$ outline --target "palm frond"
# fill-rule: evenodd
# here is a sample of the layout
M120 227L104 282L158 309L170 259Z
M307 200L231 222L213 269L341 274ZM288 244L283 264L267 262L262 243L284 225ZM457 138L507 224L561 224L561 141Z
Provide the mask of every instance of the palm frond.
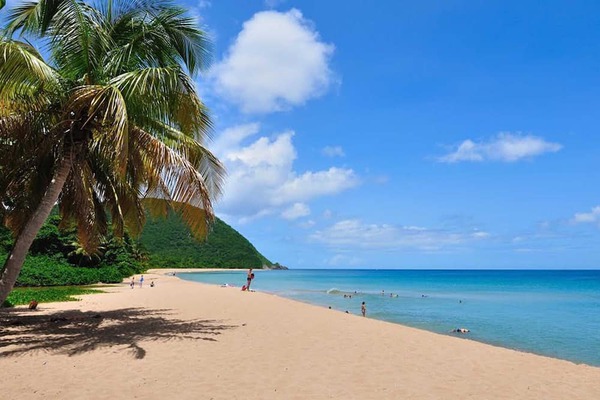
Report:
M158 198L151 198L147 197L142 201L145 208L149 212L152 217L157 217L166 218L170 210L178 214L187 225L193 237L198 240L205 240L210 231L213 218L207 215L207 211L201 208L189 204L176 202Z
M107 220L105 212L100 199L95 191L95 178L88 163L84 161L74 165L70 173L70 176L66 183L61 195L59 210L62 220L63 225L70 224L75 224L77 228L78 241L83 249L90 254L95 252L104 239L107 232Z
M198 22L193 18L187 16L185 8L171 6L164 9L154 15L154 21L163 29L171 44L176 51L181 61L187 68L189 72L193 75L206 68L210 65L211 44L206 34L198 28Z
M60 81L58 73L44 61L39 53L29 44L22 42L10 40L0 40L0 101L13 102L19 98L24 96L32 99L35 94L44 98L44 90L56 90L60 85Z
M146 14L150 11L157 11L162 7L164 7L164 2L161 2L153 0L96 0L94 3L95 8L101 12L106 18L107 22L114 24L128 20L133 16L138 16Z
M144 167L148 174L148 183L145 198L161 199L167 202L171 208L177 211L184 211L188 206L204 210L203 219L199 221L192 218L195 214L188 210L184 215L184 220L190 227L197 237L201 237L206 233L209 226L214 217L210 196L204 177L183 157L147 132L137 127L132 127L131 132L132 139L136 142L144 163Z
M153 2L140 0L127 2L125 7L117 7L121 11L113 14L110 24L111 37L116 45L105 59L109 68L117 73L121 73L126 70L125 66L134 66L138 68L147 66L164 67L174 64L183 64L192 75L208 67L210 63L211 44L206 34L199 28L196 20L188 16L185 9L176 6L170 1Z
M0 111L0 202L7 217L6 223L14 233L18 233L39 202L52 178L55 157L59 152L59 142L56 136L48 129L52 121L46 113L40 112L34 105L31 109L27 109L26 104L12 102L6 110Z
M118 88L122 93L129 107L133 112L133 118L140 125L144 125L146 120L156 120L163 121L178 127L180 131L193 136L201 140L210 133L211 124L206 108L198 97L193 83L178 64L167 67L152 67L141 69L118 75L108 83Z
M215 155L197 140L170 126L159 121L149 121L150 131L164 143L169 147L173 149L180 154L196 168L204 178L210 194L213 201L217 200L221 194L226 174L225 168Z
M59 66L64 77L71 80L89 84L98 81L99 70L103 68L101 64L105 53L110 46L110 38L102 27L103 17L99 12L82 1L71 0L62 2L53 16L47 34L50 39L53 60Z
M129 180L123 181L115 172L110 161L106 159L99 153L91 157L89 161L96 180L95 189L97 195L103 199L103 203L110 213L113 228L113 232L116 237L123 237L126 228L131 235L135 236L140 233L145 221L145 216L141 202L140 184Z
M96 131L91 146L109 151L113 160L123 173L126 167L128 140L128 126L129 122L127 106L122 94L116 86L94 86L81 86L76 89L70 99L66 108L77 115L87 115L82 127Z
M31 1L23 2L19 5L12 8L8 15L8 21L7 32L10 37L17 31L21 29L23 34L30 34L43 36L47 29L54 15L57 11L60 5L65 0L41 0L37 1Z

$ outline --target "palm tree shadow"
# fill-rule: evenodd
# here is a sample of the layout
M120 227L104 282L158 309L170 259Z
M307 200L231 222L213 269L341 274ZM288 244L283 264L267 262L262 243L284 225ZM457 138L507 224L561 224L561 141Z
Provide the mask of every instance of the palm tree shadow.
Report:
M216 341L216 337L224 331L236 327L217 320L183 320L170 317L170 310L151 310L139 308L124 309L98 312L66 311L43 314L16 310L11 312L0 311L0 357L16 356L34 352L54 352L71 356L95 350L99 348L117 346L125 348L137 359L145 358L146 351L139 343L146 341L199 340Z

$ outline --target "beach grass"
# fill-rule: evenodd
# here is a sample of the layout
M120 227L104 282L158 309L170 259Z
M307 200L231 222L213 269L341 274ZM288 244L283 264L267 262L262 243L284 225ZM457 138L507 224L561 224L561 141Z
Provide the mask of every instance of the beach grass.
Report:
M87 286L83 287L79 286L63 286L61 287L37 287L33 288L29 287L23 288L17 288L11 292L3 306L8 307L27 304L33 300L37 301L39 303L59 302L68 301L79 301L75 296L88 294L103 293L103 291Z

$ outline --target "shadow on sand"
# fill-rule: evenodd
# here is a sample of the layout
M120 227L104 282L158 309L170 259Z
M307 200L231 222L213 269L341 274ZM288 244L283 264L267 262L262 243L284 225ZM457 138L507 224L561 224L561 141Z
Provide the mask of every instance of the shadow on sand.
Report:
M130 308L117 310L97 312L66 311L40 314L22 309L0 309L0 357L15 356L40 351L48 351L71 356L91 351L103 347L119 346L127 349L135 359L145 358L146 350L138 343L145 341L198 340L216 341L215 337L225 330L234 328L237 326L224 324L216 320L184 320L169 318L170 310L152 310L137 308Z

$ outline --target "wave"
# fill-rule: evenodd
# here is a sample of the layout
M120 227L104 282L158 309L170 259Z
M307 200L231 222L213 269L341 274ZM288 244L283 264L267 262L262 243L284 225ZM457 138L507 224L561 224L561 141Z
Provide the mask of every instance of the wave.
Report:
M336 295L343 295L343 294L347 295L351 295L351 296L355 295L360 294L360 293L356 291L346 290L341 290L337 288L331 288L326 291L327 294Z

